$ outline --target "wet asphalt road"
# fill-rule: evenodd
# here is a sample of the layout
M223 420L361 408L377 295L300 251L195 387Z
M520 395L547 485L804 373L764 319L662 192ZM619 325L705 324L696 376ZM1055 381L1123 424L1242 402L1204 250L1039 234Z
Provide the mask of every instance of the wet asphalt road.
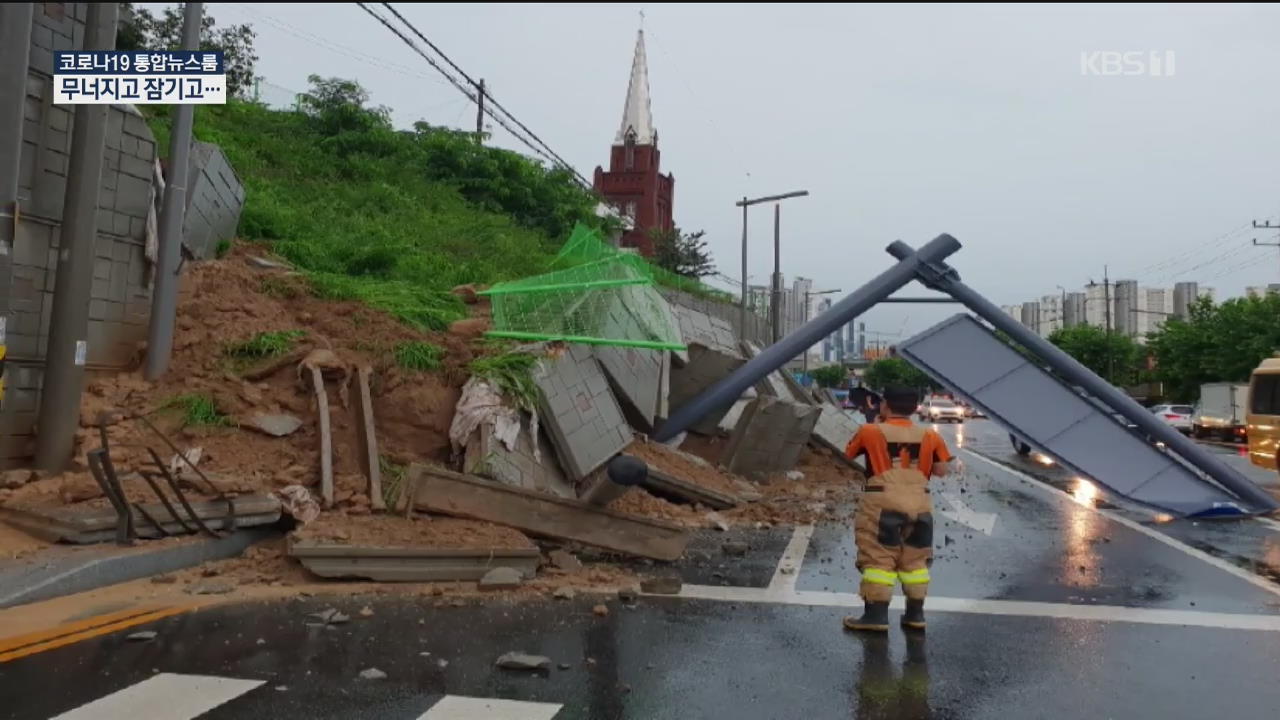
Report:
M849 530L837 527L816 527L796 574L776 573L780 558L797 537L784 528L740 533L752 546L746 558L725 558L717 552L726 535L709 531L692 545L693 557L678 564L683 577L712 594L748 587L752 602L645 596L631 607L612 600L607 618L591 614L592 599L511 603L497 599L455 608L391 597L343 598L336 604L354 619L332 629L308 624L307 615L333 603L312 597L268 604L234 605L158 621L153 643L128 643L120 632L0 665L0 718L48 718L140 684L160 672L263 681L199 716L203 718L368 718L448 720L441 703L445 695L546 702L556 720L631 718L994 718L1275 716L1280 707L1280 586L1241 578L1238 566L1269 572L1280 566L1280 532L1259 522L1154 524L1146 515L1118 507L1109 517L965 453L965 475L935 484L934 507L952 515L940 518L931 594L935 601L927 636L857 637L839 628L856 589ZM968 424L963 445L1003 462L1018 463L999 430L980 421ZM530 675L493 668L496 657L512 649L542 654L569 667ZM1016 465L1071 490L1071 478L1054 477L1054 468ZM1175 537L1214 555L1206 560L1158 538ZM356 678L370 666L388 674L381 681ZM356 614L366 603L376 611L369 619ZM135 717L165 717L162 707ZM1240 629L1258 619L1265 629ZM988 602L967 610L967 600Z

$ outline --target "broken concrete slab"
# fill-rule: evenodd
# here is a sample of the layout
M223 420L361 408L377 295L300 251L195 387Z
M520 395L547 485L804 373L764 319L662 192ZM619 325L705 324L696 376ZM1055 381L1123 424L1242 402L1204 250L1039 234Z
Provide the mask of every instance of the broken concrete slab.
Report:
M830 450L844 463L859 470L863 469L845 455L845 449L860 425L851 413L831 404L819 403L820 413L811 437L817 444Z
M251 417L247 424L249 428L273 437L286 437L301 428L303 421L295 416L286 413L272 414L264 414L260 413Z
M603 370L612 390L622 409L625 419L636 429L646 432L653 431L661 390L664 352L639 348L600 346L593 351Z
M557 459L556 453L544 429L538 428L538 452L536 456L527 429L518 431L515 450L510 450L498 439L493 422L481 423L465 447L463 466L464 473L487 478L510 486L549 493L559 497L572 498L577 496L573 485L565 476Z
M698 345L706 349L729 356L741 355L734 330L729 322L688 307L673 304L670 307L686 346ZM691 360L691 356L687 357L677 352L676 358L681 364Z
M118 519L115 510L109 507L61 507L24 510L0 506L0 520L46 541L88 544L113 540ZM251 527L272 524L280 519L282 506L279 499L268 495L252 494L221 501L191 501L191 508L213 530ZM185 510L179 509L186 526L172 519L164 505L157 503L140 503L139 509L157 520L164 531L170 535L181 535L193 532L194 528ZM137 535L142 538L164 537L139 511L134 510L134 524ZM230 514L235 519L227 521Z
M478 586L480 590L501 590L518 588L523 582L523 573L519 570L509 567L496 567L486 572L479 581Z
M769 395L805 404L813 404L812 398L809 394L794 378L789 372L780 369L769 374L756 384L757 391L762 395ZM753 342L743 341L740 346L747 359L753 358L761 352L761 348Z
M535 548L452 549L355 546L324 544L306 541L290 543L288 554L297 559L312 573L322 577L337 578L362 578L383 582L421 582L450 580L463 581L479 581L496 566L513 569L525 578L533 578L537 569L539 554Z
M332 442L328 401L321 371L319 367L312 365L309 369L313 388L316 398L318 410L320 445L321 500L324 507L328 508L332 507L334 500L334 483L332 465Z
M35 472L25 469L16 469L0 472L0 489L16 489L24 486L35 478Z
M632 516L580 502L515 488L425 465L413 464L409 471L419 484L417 507L422 510L497 523L537 535L578 542L624 553L660 560L674 560L681 556L689 538L688 531L673 524Z
M650 466L643 486L652 493L664 498L692 504L701 504L716 510L728 509L740 504L739 498L682 479Z
M609 386L604 373L588 346L570 345L568 350L556 359L548 359L534 375L540 391L540 417L547 428L557 454L568 477L576 483L603 465L631 442L633 435Z
M548 657L528 654L521 652L508 652L498 658L495 663L496 666L503 669L525 671L547 671L551 669L552 662Z
M745 359L738 353L729 354L725 352L713 350L699 345L689 345L689 361L681 367L672 366L668 401L671 409L678 409L708 388L728 375L745 363ZM707 414L689 429L702 434L711 435L719 434L718 426L730 405Z
M360 468L367 481L367 491L372 509L378 511L386 510L386 505L381 480L380 458L376 433L376 426L370 386L371 382L372 368L366 365L357 368L356 374L357 386L354 409Z
M752 401L745 409L726 445L721 464L731 471L752 479L761 479L772 473L789 471L795 466L803 449L807 443L820 414L820 408L765 395Z

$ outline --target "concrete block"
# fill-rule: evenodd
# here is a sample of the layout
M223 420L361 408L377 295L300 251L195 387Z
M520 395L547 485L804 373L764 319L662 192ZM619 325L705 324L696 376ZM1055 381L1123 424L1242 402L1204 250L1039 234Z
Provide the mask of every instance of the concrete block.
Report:
M769 396L761 396L747 404L725 448L721 463L731 471L753 479L759 479L772 473L789 471L795 467L800 453L812 432L820 414L820 408Z
M820 414L813 431L813 439L821 445L836 452L842 456L845 448L852 437L857 431L860 425L851 413L829 403L823 403L819 405Z
M671 410L675 411L711 385L720 380L745 363L745 359L736 351L731 354L694 344L690 345L688 353L689 361L682 367L672 367L668 401ZM712 435L717 434L716 427L730 407L714 411L698 421L691 429L704 434Z
M505 485L544 492L560 497L569 498L577 497L573 485L565 476L556 458L555 451L545 432L540 430L538 437L539 460L534 460L532 444L527 427L520 429L515 450L509 450L494 436L492 424L485 423L481 425L476 435L468 441L464 457L463 472L491 479Z
M541 392L540 415L568 477L576 482L601 466L632 441L633 434L624 420L616 399L608 389L602 370L588 347L573 345L559 358L545 360L535 379ZM568 394L573 408L566 412L553 412L551 398L559 394ZM604 392L592 393L590 387L604 385Z
M636 348L602 347L595 348L594 353L627 420L633 427L646 432L653 430L661 389L661 377L664 352Z

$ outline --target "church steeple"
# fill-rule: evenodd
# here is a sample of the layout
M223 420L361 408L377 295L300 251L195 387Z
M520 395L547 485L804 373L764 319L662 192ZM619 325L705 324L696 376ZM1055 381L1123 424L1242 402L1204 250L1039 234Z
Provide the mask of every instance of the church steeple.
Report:
M650 97L643 27L638 32L630 78L621 125L613 145L625 145L629 140L636 145L656 145L657 134L653 126L650 104Z

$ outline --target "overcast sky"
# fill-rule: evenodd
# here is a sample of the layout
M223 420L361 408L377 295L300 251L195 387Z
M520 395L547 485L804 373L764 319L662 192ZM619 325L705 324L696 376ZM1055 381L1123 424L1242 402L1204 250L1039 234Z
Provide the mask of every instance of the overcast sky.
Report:
M1280 216L1280 8L1259 6L1097 6L503 5L398 4L399 10L471 75L484 78L498 100L587 177L603 163L619 124L640 14L644 10L654 117L665 171L675 174L675 221L686 230L705 230L720 271L739 277L741 217L735 199L805 188L813 194L783 204L783 273L814 278L817 289L852 289L892 262L882 248L896 238L916 246L945 231L965 245L952 261L967 282L1001 305L1078 288L1104 271L1156 287L1194 279L1231 295L1250 285L1280 281L1280 251L1250 247L1252 237L1275 242L1275 231L1252 231L1249 221ZM354 4L207 4L218 23L251 22L258 32L259 73L277 87L302 91L308 75L355 77L404 125L421 118L438 125L473 127L476 110L403 43ZM1173 51L1176 61L1173 77L1084 75L1080 53L1094 51ZM944 306L884 306L866 315L869 330L911 334L955 311ZM771 268L771 208L751 211L751 282L766 282ZM498 129L494 143L519 148Z

